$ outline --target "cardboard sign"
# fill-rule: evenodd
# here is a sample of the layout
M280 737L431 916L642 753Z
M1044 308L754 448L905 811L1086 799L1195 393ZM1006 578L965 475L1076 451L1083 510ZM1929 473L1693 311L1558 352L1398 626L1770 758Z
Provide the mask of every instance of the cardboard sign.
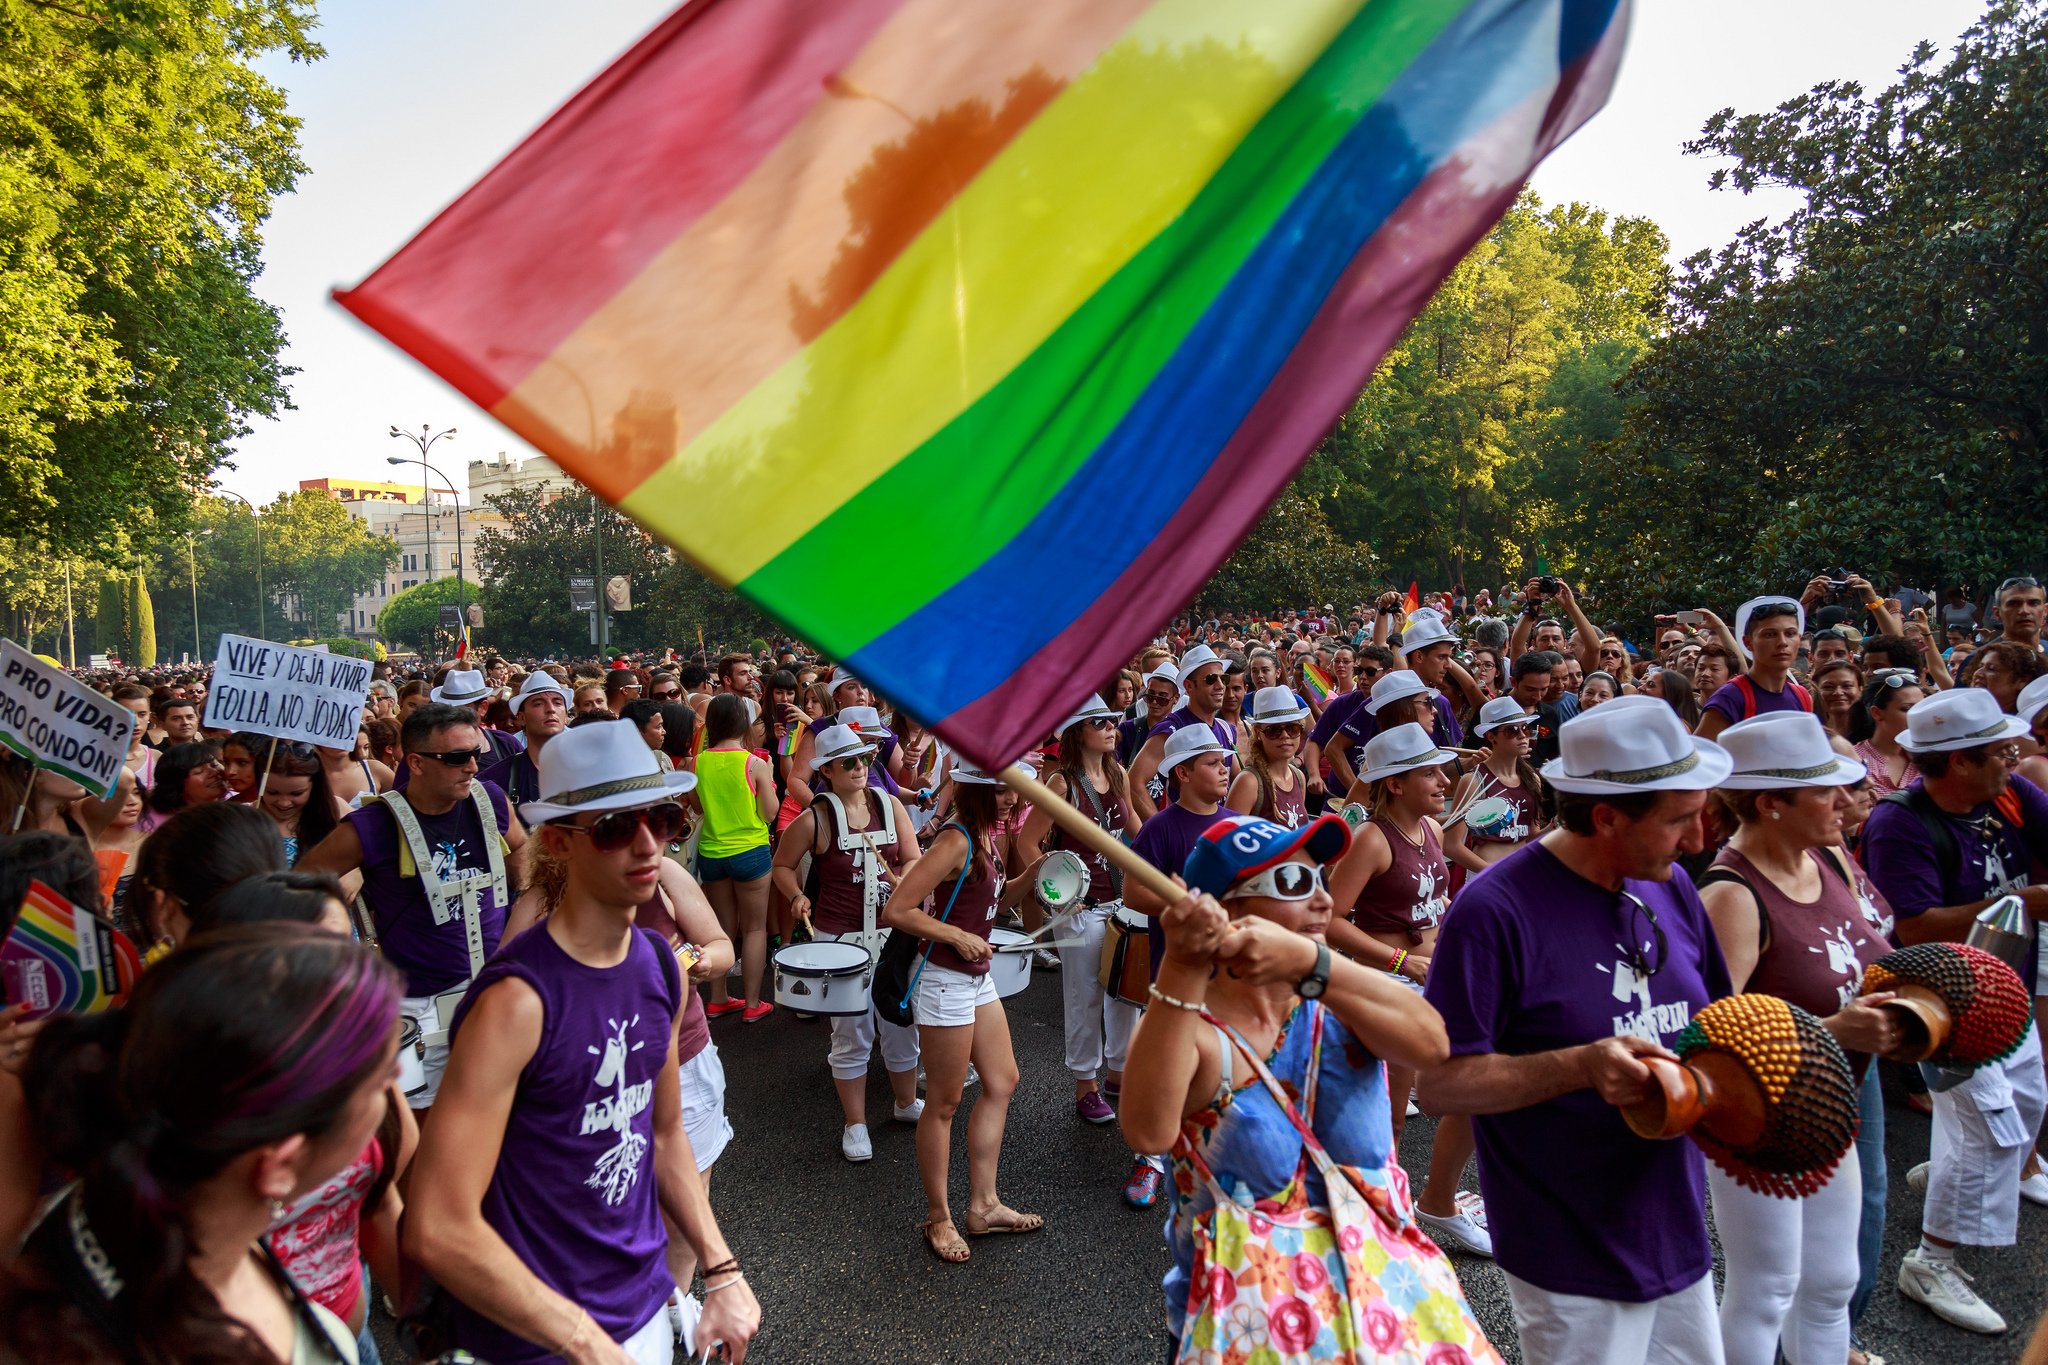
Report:
M0 742L36 765L73 780L102 799L112 796L131 743L136 718L129 710L74 679L60 669L39 660L10 640L0 640Z
M95 1013L122 1003L141 973L141 961L135 947L108 922L76 906L40 881L32 881L8 937L0 945L0 987L8 1004L28 1004L26 1018L34 1019L61 1012Z
M368 660L223 633L210 682L204 723L207 727L253 732L330 748L353 750L365 703L373 666Z

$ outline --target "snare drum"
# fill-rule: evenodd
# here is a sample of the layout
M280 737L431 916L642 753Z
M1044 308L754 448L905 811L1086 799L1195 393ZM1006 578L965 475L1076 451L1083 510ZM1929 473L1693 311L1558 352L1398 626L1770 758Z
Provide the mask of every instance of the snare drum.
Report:
M396 1057L399 1089L409 1097L425 1090L426 1082L421 1036L422 1031L418 1020L408 1016L400 1016L401 1033Z
M1148 1003L1151 980L1150 963L1151 919L1136 911L1119 905L1105 927L1098 976L1105 994L1141 1008Z
M817 941L780 948L773 956L773 1002L801 1013L831 1016L858 1016L867 1014L871 1002L872 960L867 950L854 943Z
M1086 865L1079 856L1068 850L1056 850L1047 854L1040 863L1033 891L1040 904L1056 914L1069 910L1079 904L1090 886L1090 876Z
M1000 999L1023 992L1029 985L1034 952L1027 950L995 951L990 958L990 978ZM990 941L992 948L997 950L1031 942L1029 935L1013 930L998 927L991 930Z

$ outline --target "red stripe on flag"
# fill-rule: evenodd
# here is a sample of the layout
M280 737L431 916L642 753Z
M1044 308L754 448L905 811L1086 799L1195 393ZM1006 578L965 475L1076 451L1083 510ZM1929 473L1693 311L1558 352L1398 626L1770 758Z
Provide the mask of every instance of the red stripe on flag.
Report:
M448 380L482 407L492 407L595 310L619 292L686 227L732 191L825 93L824 81L855 58L902 0L696 0L685 4L574 97L413 240L353 290L336 290L336 301Z

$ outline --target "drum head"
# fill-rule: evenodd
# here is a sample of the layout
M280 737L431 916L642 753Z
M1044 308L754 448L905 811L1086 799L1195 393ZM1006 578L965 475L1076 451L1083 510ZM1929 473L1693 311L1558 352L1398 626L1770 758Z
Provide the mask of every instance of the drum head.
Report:
M998 927L990 930L990 941L993 946L998 948L1030 942L1030 935L1014 930Z
M782 948L773 955L773 964L777 971L793 975L810 976L836 975L866 970L870 960L868 952L857 944L816 941Z
M1087 890L1090 880L1086 866L1077 855L1067 850L1056 850L1046 856L1040 864L1034 891L1041 904L1050 910L1063 910L1077 903Z
M1485 837L1496 837L1514 823L1518 808L1514 803L1503 797L1493 796L1474 802L1466 812L1465 821L1470 831Z
M418 1043L422 1030L418 1020L409 1016L402 1016L400 1020L400 1051L412 1048Z
M1340 816L1354 833L1370 822L1370 812L1363 803L1347 803L1333 806L1332 811Z

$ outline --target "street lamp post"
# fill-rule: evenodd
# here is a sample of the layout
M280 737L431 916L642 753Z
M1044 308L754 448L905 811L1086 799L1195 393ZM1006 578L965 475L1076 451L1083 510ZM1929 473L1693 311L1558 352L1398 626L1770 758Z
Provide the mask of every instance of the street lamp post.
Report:
M465 556L463 552L463 544L459 494L446 474L430 464L423 458L394 457L387 457L387 463L398 465L419 462L425 471L441 478L451 495L455 509L456 538L457 542L456 563L458 582L458 611L466 611ZM431 522L428 530L431 537ZM452 427L449 432L441 434L452 434ZM464 619L465 625L467 619L465 614Z
M423 466L423 496L425 503L426 531L427 582L434 577L433 551L433 512L431 506L431 488L424 471L432 470L425 458L435 443L444 438L454 436L457 430L452 427L430 435L430 425L423 424L418 434L392 425L389 430L390 437L407 439L417 447L419 454L416 461L402 457L388 457L387 462L396 465L417 462ZM460 546L459 507L458 503L458 554Z
M216 490L222 495L242 502L250 510L255 539L257 599L259 622L259 638L267 638L267 628L265 620L265 598L263 584L263 557L260 524L260 516L248 498L223 488Z
M188 545L188 562L191 578L191 603L194 638L193 656L196 663L202 658L200 623L197 590L197 576L195 542L195 534L204 535L212 535L212 530L196 533L189 529L186 533Z

